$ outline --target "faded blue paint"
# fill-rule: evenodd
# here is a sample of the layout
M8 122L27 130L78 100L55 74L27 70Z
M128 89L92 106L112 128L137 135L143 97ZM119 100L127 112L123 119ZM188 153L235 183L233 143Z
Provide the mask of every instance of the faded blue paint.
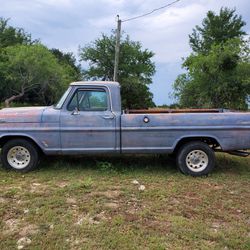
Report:
M147 114L123 114L121 110L120 87L118 83L110 82L77 82L71 84L71 89L61 108L57 110L53 107L9 108L0 110L0 139L6 136L23 136L32 139L43 150L45 154L74 154L97 153L172 153L179 141L186 138L193 137L203 137L216 139L224 151L250 149L250 114L241 112L207 113L181 113ZM78 88L85 89L103 88L106 92L108 96L108 105L109 107L107 111L80 111L77 115L73 115L72 112L67 110L67 105L74 93ZM149 119L148 123L143 122L145 117Z
M128 152L132 152L135 150L138 152L144 152L145 150L150 152L159 150L162 152L166 152L171 153L174 149L178 141L184 138L191 137L206 137L213 138L218 141L221 147L224 151L235 150L250 148L250 113L236 113L228 112L226 113L203 113L153 114L130 114L121 116L122 130L122 150ZM149 118L150 122L146 124L143 120L146 115ZM136 136L137 140L134 139Z

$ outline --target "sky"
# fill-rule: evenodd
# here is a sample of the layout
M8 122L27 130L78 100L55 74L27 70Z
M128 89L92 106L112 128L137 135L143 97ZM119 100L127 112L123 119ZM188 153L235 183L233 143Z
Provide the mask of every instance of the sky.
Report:
M0 17L10 18L9 24L25 29L25 31L32 34L33 39L40 39L42 43L51 48L57 48L66 52L73 52L77 57L79 46L83 47L96 39L103 33L110 34L111 30L116 28L116 17L118 13L121 20L123 20L146 13L172 2L174 0L61 0L0 0ZM132 40L141 42L144 49L148 49L154 52L155 56L152 59L156 66L156 72L153 78L153 82L150 89L154 96L154 102L158 105L175 103L175 101L171 96L173 83L176 78L183 70L181 66L183 58L187 57L191 51L188 42L188 35L192 33L192 29L197 25L201 25L202 21L209 10L211 10L218 13L221 7L225 7L236 8L237 14L242 15L243 19L247 24L244 29L250 35L250 0L181 0L168 8L160 10L148 16L128 22L122 23L122 31L129 35Z

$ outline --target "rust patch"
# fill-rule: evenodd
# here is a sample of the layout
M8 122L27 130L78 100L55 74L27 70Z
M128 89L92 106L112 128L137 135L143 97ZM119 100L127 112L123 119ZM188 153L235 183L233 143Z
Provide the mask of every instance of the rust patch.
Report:
M153 113L151 114L158 113L217 113L224 112L220 109L162 109L156 108L158 109L147 109L135 110L137 109L126 110L126 114L144 114Z

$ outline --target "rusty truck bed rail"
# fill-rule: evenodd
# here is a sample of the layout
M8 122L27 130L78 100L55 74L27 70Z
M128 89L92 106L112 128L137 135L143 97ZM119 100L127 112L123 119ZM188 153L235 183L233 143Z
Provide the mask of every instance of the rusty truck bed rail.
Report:
M138 109L125 110L125 113L128 114L142 114L149 113L153 114L166 113L221 113L226 111L223 109L161 109L157 108L159 109L144 109L136 110Z

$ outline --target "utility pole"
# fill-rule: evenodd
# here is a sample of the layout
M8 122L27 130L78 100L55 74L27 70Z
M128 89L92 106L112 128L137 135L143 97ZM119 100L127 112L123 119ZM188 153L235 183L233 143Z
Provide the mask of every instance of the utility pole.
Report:
M114 81L118 81L118 71L119 61L120 45L121 28L121 20L119 19L119 15L117 15L117 23L116 38L115 55L114 71L114 75L113 79Z

